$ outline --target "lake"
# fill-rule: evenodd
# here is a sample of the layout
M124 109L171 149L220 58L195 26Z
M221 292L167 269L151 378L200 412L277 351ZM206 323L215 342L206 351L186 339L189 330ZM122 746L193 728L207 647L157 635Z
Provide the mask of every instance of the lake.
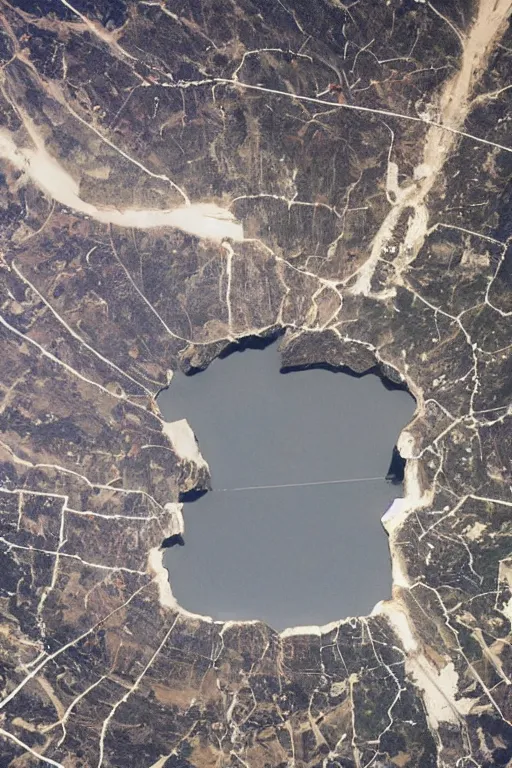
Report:
M280 374L280 357L276 342L262 350L245 350L214 361L207 370L190 377L177 373L168 389L160 394L157 402L166 420L188 419L211 470L213 491L184 506L185 546L168 549L164 558L175 597L184 609L220 620L262 619L277 630L296 625L321 625L344 617L368 614L377 601L390 597L391 571L387 537L379 520L395 497L402 495L402 485L393 485L385 480L399 433L414 414L414 400L406 391L387 389L377 375L358 377L319 368Z

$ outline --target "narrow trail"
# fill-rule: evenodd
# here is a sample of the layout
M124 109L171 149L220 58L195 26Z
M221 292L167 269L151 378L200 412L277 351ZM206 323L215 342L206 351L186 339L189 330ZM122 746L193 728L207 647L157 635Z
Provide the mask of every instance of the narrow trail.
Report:
M384 477L366 477L364 478L358 478L307 482L282 484L250 486L233 488L214 489L210 492L220 493L246 491L276 489L304 487L330 485L363 482L381 481L387 479Z

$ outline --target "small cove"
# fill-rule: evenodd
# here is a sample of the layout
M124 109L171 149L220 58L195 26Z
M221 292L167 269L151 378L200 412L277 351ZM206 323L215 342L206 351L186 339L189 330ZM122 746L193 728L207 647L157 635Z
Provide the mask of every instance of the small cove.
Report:
M263 350L245 350L213 362L206 371L190 377L179 373L157 400L166 421L187 418L199 441L200 450L210 466L213 491L184 506L185 546L167 549L164 559L175 597L185 609L221 620L263 619L278 631L288 626L322 624L341 618L369 613L378 600L390 597L391 569L387 540L379 519L403 489L384 480L399 433L415 412L413 398L402 390L388 390L375 374L357 378L344 373L315 369L280 374L280 357L276 342ZM356 480L361 482L321 484L333 480Z

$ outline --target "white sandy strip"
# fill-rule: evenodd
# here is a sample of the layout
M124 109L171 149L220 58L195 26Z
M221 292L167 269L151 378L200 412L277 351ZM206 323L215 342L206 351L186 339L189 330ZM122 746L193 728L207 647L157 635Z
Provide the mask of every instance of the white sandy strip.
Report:
M350 623L351 619L350 618L342 620L331 622L324 625L313 625L295 626L287 628L280 632L279 634L282 639L289 637L303 635L313 635L320 636L328 633L339 627L342 623Z
M173 595L171 585L169 579L169 573L164 564L163 560L165 551L158 547L150 549L148 556L148 569L150 573L154 574L154 582L158 589L159 602L161 606L178 612L181 616L192 619L202 621L206 623L213 623L213 618L209 616L198 614L188 611L181 606Z
M390 506L381 518L381 521L387 533L390 534L406 517L409 510L409 502L404 498L398 498L394 499Z
M182 512L183 504L179 503L172 503L170 502L165 504L164 510L170 514L170 520L168 536L177 535L184 535L184 520Z
M193 462L199 467L208 467L208 464L199 451L199 447L193 431L186 419L183 419L172 422L163 422L162 431L171 442L175 452L178 457L183 460Z
M98 207L81 199L79 195L79 184L47 151L40 140L35 148L17 147L12 134L3 128L0 132L0 157L9 161L18 169L22 171L42 190L57 202L103 223L132 228L145 229L159 227L169 227L176 228L196 236L217 241L221 241L228 238L238 242L244 239L243 227L230 212L214 203L198 203L167 210L144 210L130 209L122 210Z

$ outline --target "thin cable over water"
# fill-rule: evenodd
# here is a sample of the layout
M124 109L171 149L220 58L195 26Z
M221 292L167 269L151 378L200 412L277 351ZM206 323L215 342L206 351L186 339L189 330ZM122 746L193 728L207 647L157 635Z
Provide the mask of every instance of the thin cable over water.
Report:
M338 480L320 481L307 482L283 484L250 486L235 488L213 489L213 492L228 492L247 491L265 489L271 489L290 488L312 486L353 483L360 482L378 481L385 480L385 477L367 477L365 478L342 479Z

